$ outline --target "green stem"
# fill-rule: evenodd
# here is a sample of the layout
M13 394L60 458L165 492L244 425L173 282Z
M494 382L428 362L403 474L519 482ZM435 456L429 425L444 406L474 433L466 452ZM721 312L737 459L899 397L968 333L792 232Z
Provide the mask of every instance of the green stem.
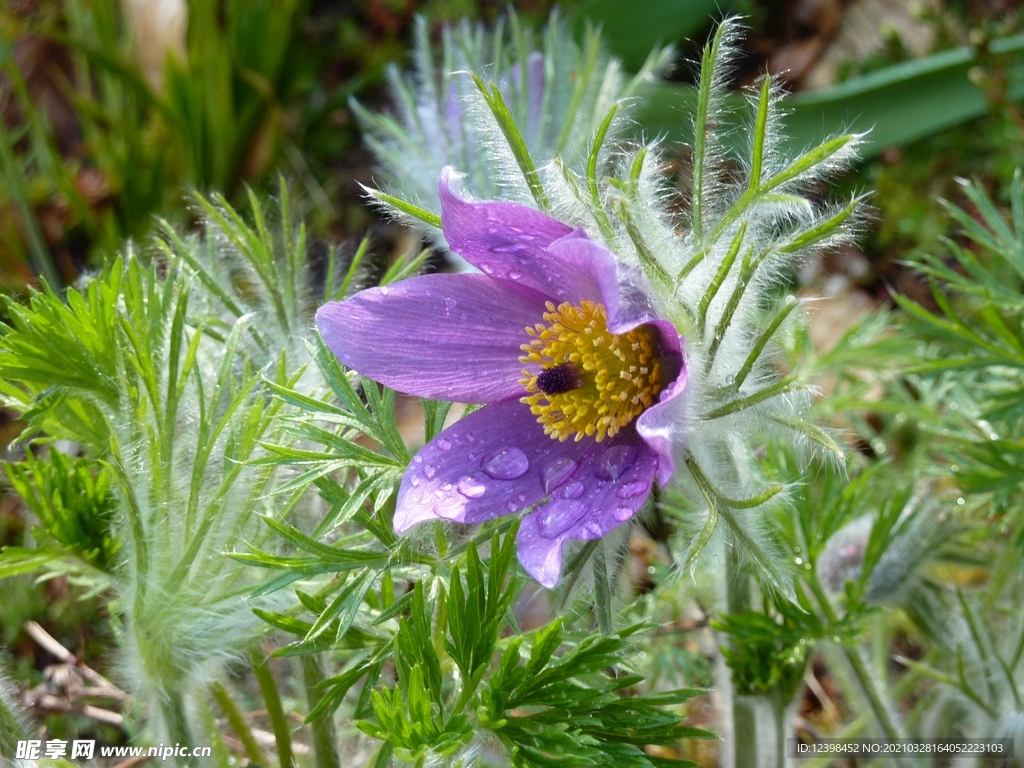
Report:
M898 739L905 738L905 733L895 720L889 707L883 698L858 648L843 646L843 651L882 731L890 739ZM824 614L831 624L838 624L839 618L828 596L812 571L807 580ZM903 761L899 761L902 766Z
M226 717L234 732L241 742L251 763L263 766L268 765L267 759L262 749L256 740L242 712L224 685L218 681L211 685L210 691Z
M798 305L795 299L787 304L775 317L766 329L758 338L742 367L735 376L734 387L738 391L760 357L770 339L793 310Z
M218 768L232 768L233 760L230 750L224 741L222 731L218 726L211 702L209 697L204 697L199 702L201 722L206 740L206 744L210 745L212 752L211 756Z
M611 604L611 594L604 551L599 545L595 550L593 556L595 583L597 620L600 631L603 635L609 635L612 631Z
M615 246L615 234L602 204L597 176L597 169L600 151L619 106L617 101L608 112L597 132L588 160L586 171L587 185L594 214L600 228L610 248Z
M505 102L500 89L496 83L487 83L477 75L473 75L474 82L483 96L508 144L510 150L517 161L527 185L540 211L550 211L550 204L547 198L537 170L528 148Z
M704 419L711 420L720 418L756 405L761 402L786 392L796 380L797 376L789 376L750 395L728 402L704 415Z
M251 661L255 675L261 691L275 738L281 768L291 768L294 764L291 746L290 730L281 703L279 692L266 658L258 649L253 649L251 656Z
M333 720L330 712L326 711L310 723L316 768L340 768L337 739ZM324 669L319 655L310 654L302 657L302 667L309 711L313 710L323 698L325 693L318 687L325 679Z
M703 240L703 198L705 186L707 135L714 77L714 69L717 62L727 25L721 23L711 44L706 46L703 53L698 91L698 101L695 122L693 161L692 202L692 226L695 240L699 245Z
M729 676L729 689L731 697L733 764L730 768L760 768L760 762L757 758L758 746L762 742L760 723L748 697L739 695ZM738 544L731 529L726 528L725 584L727 612L735 616L750 611L753 585L750 575L742 570Z
M182 694L176 691L169 691L160 698L160 707L166 729L169 742L174 744L191 745L196 744L189 726ZM190 757L177 758L180 764L186 766L193 766L197 765L196 761Z

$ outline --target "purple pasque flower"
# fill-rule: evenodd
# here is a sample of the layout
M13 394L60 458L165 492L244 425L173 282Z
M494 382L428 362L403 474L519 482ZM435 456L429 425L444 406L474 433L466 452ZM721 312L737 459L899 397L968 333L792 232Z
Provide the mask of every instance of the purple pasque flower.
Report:
M518 531L517 548L521 564L539 583L552 588L560 576L563 545L570 539L593 541L632 518L647 498L655 480L664 485L670 480L683 435L683 401L686 371L679 334L669 321L657 318L636 280L622 283L612 254L585 234L531 208L507 202L465 202L450 190L451 169L444 169L440 183L443 231L450 248L480 270L481 274L432 274L361 292L346 301L322 306L315 319L325 341L345 365L398 391L422 397L486 405L446 429L415 456L402 479L393 525L399 534L424 521L442 519L471 524L530 509Z

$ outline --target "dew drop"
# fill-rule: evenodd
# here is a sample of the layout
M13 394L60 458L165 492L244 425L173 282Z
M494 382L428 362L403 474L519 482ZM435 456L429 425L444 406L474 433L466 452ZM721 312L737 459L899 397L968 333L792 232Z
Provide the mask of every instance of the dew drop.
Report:
M560 494L562 498L569 499L578 499L585 493L585 487L580 481L573 481L562 487Z
M512 280L520 280L523 276L522 272L516 271L512 271L508 273L508 278Z
M514 501L510 501L507 505L508 510L511 512L515 512L519 510L519 505Z
M381 287L380 290L381 295L387 296L389 293L390 292L388 287Z
M523 476L529 470L529 460L523 451L516 447L512 447L494 453L484 460L482 468L485 473L494 479L501 480L512 480Z
M733 374L729 374L728 376L727 374L725 381L727 385L733 385L735 381L735 377Z
M434 477L436 473L436 467L430 464L426 464L424 468L424 474L428 479Z
M592 538L600 538L604 533L599 523L595 521L591 520L584 525L584 531Z
M446 451L450 450L452 446L451 441L446 438L442 437L437 440L437 445L441 450Z
M450 310L456 308L457 304L456 300L452 298L446 298L444 301L446 308Z
M465 437L466 441L471 443L475 440L475 436L471 433L467 432L464 437Z
M630 467L636 456L636 450L633 446L625 445L618 445L609 448L599 457L595 470L595 474L599 479L615 481Z
M624 499L632 498L640 495L646 492L650 486L646 483L638 481L634 481L626 484L620 487L616 494L619 498Z
M419 477L413 476L411 479L411 484L414 488L415 487L419 486L421 481L420 481Z
M578 462L566 457L562 457L554 460L544 466L541 473L543 486L546 493L550 493L555 489L565 483L578 468Z
M634 514L634 510L624 506L620 506L613 509L612 516L617 522L624 522L630 519Z
M486 492L487 488L486 481L481 475L481 473L475 473L471 475L464 476L457 481L457 491L464 496L473 499L482 497Z
M584 502L573 500L557 499L543 507L538 520L538 527L542 536L551 539L555 538L568 530L584 518L589 510L589 505Z
M418 500L418 502L421 506L425 506L430 503L430 498L426 495L421 495Z
M418 464L422 463L423 459L421 455L418 455L414 456L413 461Z

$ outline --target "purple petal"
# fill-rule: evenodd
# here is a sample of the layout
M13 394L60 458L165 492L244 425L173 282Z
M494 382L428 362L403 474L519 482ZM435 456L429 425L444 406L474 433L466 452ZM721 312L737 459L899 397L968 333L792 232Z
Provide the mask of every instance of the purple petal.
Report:
M547 588L553 587L560 578L563 546L568 539L589 540L600 538L635 515L649 495L659 459L633 429L624 429L615 437L600 443L592 442L572 478L555 490L550 501L540 506L523 520L517 539L517 549L519 560L530 575Z
M547 436L528 406L515 399L490 404L460 420L428 444L413 458L401 482L394 521L395 530L400 533L425 520L443 519L464 523L477 523L523 510L571 481L592 441L560 442Z
M687 380L687 371L684 359L680 356L681 366L675 379L660 393L659 402L649 408L639 416L636 422L636 429L650 450L657 458L657 476L659 484L665 486L670 481L675 469L675 457L681 454L685 446L688 429L688 401L683 395ZM658 321L667 325L667 321Z
M557 242L589 242L583 230L576 230L534 209L508 202L468 202L459 198L450 188L453 169L447 168L442 172L439 188L442 211L442 230L451 250L488 275L513 281L540 291L557 303L567 301L578 304L582 300L600 301L600 291L590 268L589 259L567 258L550 247Z
M410 279L391 286L364 290L346 301L326 304L317 312L316 323L329 347L347 367L398 391L423 397L463 402L488 402L521 395L521 345L529 340L525 329L542 319L546 297L528 287L478 274L435 274Z

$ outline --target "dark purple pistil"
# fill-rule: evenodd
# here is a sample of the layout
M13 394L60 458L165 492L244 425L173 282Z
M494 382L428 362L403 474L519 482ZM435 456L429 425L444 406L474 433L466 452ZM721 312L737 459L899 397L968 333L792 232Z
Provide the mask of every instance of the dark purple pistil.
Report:
M573 365L569 363L559 365L542 370L537 376L537 386L540 391L549 396L562 394L579 388L583 383L579 373Z

